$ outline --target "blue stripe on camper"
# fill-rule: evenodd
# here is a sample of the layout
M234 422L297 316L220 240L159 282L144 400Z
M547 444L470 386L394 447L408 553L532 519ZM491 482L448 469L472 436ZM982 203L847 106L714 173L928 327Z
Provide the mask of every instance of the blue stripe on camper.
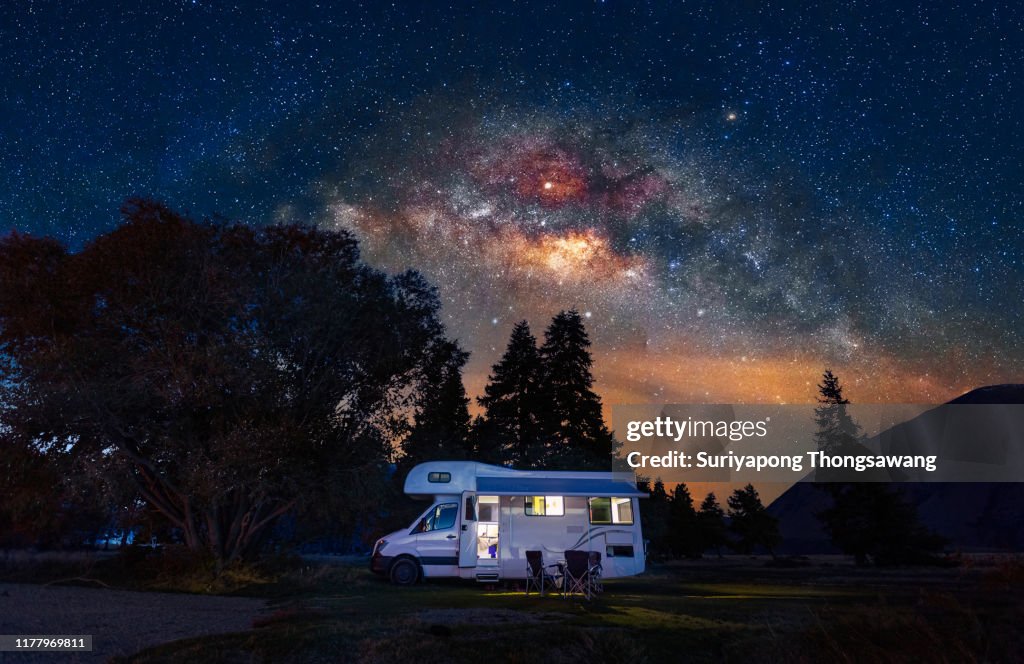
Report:
M647 495L640 491L631 482L596 478L560 478L478 477L476 483L478 493L505 495L545 495L626 497Z
M571 549L578 549L583 546L585 542L589 542L600 537L606 536L610 533L623 533L632 535L634 531L630 529L616 527L612 528L607 526L601 526L597 527L592 527L589 532L584 534L572 545Z
M446 556L437 556L433 557L427 556L422 556L417 559L423 565L457 565L459 560L457 556L448 557Z

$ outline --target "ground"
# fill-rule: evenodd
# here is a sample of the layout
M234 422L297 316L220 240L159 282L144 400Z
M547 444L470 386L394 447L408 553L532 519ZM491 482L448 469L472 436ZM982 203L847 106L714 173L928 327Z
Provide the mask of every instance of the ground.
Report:
M265 599L268 607L252 621L251 605L237 612L251 623L228 628L231 633L199 635L148 648L118 661L149 662L248 662L252 661L331 662L569 662L752 661L756 662L877 661L1024 661L1024 593L1024 565L1017 559L975 557L962 559L959 567L885 570L856 568L843 559L788 560L782 563L756 558L730 558L656 564L642 577L607 581L605 593L592 601L525 595L515 587L483 587L464 582L436 581L399 589L370 574L360 561L336 565L315 564L290 570L272 581L243 584L234 592ZM208 602L222 600L205 595L177 595L190 611L201 612ZM96 625L94 634L133 628L123 621L115 626ZM166 596L151 594L151 606L166 606Z
M267 604L264 599L239 597L201 596L177 593L138 592L89 587L0 583L0 634L46 635L58 633L68 635L92 634L94 638L93 651L87 655L41 653L30 655L7 655L12 662L55 662L59 661L104 662L115 656L126 656L166 642L201 635L248 630ZM0 662L8 662L0 653Z

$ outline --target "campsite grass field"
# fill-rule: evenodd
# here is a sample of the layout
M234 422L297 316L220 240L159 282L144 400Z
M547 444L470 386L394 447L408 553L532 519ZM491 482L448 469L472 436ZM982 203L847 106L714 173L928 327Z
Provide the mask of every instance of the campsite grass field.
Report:
M152 647L118 662L402 662L408 664L451 662L768 662L971 662L1024 661L1024 563L1015 558L967 557L958 568L861 569L840 558L771 562L765 558L728 557L651 565L643 576L607 581L604 594L592 599L528 596L514 586L481 586L470 582L430 581L411 587L394 587L369 572L363 560L292 567L271 575L235 573L225 585L199 585L194 577L164 575L158 583L147 577L126 575L118 564L94 566L87 575L106 585L166 591L175 589L266 598L269 608L248 631L186 639Z
M1021 661L1024 657L1023 568L1019 560L973 559L954 569L859 569L838 560L827 563L808 561L792 566L771 566L766 559L729 558L652 566L643 577L607 581L605 593L594 599L527 596L514 587L488 587L457 581L431 581L407 588L394 587L369 573L363 565L324 566L301 569L270 583L242 590L269 596L274 610L246 633L199 638L163 645L138 654L133 662L316 661L401 662L420 664L436 662L547 662L896 661Z

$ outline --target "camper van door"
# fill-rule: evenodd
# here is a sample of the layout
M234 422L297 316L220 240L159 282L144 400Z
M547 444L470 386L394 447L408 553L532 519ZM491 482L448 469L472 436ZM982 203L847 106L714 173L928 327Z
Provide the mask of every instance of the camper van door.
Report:
M467 491L462 494L461 524L459 531L459 568L473 568L477 566L478 553L477 548L477 497L475 493Z
M420 521L419 531L415 536L416 552L423 567L425 576L446 576L456 569L457 557L458 506L457 499L453 498L432 506Z

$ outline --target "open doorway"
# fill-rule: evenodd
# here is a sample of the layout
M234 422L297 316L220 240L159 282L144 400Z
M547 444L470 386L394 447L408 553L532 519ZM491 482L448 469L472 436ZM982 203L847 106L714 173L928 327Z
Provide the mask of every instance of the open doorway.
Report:
M499 554L499 533L500 505L498 496L481 496L478 499L477 545L478 565L498 564Z

